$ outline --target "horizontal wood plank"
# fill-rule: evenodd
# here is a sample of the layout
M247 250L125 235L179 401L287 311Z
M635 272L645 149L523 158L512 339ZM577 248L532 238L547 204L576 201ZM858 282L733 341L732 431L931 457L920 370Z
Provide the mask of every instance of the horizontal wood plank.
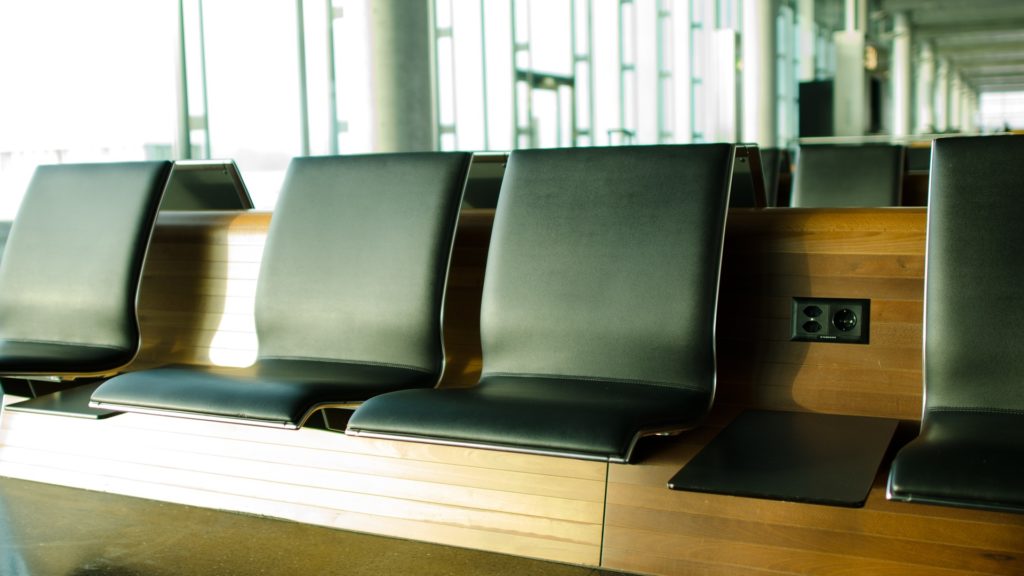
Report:
M70 477L81 487L168 499L170 494L187 504L226 507L225 502L241 502L237 510L286 518L304 518L335 527L409 537L461 546L508 551L553 560L597 565L603 517L606 464L448 447L409 445L378 440L368 441L320 430L289 431L132 414L98 421L25 413L5 413L0 434L0 474L33 480L66 483ZM458 534L458 540L447 539L443 534ZM472 452L487 452L475 458Z

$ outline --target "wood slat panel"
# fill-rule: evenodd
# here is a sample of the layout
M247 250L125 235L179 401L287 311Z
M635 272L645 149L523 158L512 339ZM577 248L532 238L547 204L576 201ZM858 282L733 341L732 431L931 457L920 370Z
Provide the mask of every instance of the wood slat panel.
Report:
M729 212L727 226L732 229L729 236L748 236L760 234L773 234L777 232L794 231L801 233L867 232L924 233L926 229L926 223L921 217L926 211L921 208L846 208L842 209L814 208L783 208L762 210L746 209L733 209Z
M169 363L208 365L221 363L236 366L251 363L255 358L257 344L253 311L257 277L271 214L263 212L226 212L186 213L160 213L143 271L138 304L142 344L139 355L129 370L147 368Z
M732 276L755 276L765 274L789 276L803 276L811 273L816 276L855 278L886 278L895 276L924 278L924 262L918 255L888 254L856 254L855 259L844 253L830 253L820 254L801 252L790 252L742 251L744 245L737 241L729 243L732 249L728 254L728 261L723 273Z
M719 540L699 535L691 537L674 537L659 533L608 526L607 531L610 539L635 544L622 549L608 544L605 548L605 567L651 573L680 574L767 574L820 575L889 574L925 576L962 576L984 574L975 570L949 569L943 566L921 566L906 562L876 559L825 551L812 551L763 545L754 542L740 543ZM771 534L773 530L764 526L751 526L750 530L758 534ZM665 554L676 550L683 551L678 557Z
M341 528L402 536L446 544L503 551L552 560L594 565L598 563L607 464L490 452L478 458L469 453L482 451L449 447L416 448L400 443L359 439L319 430L288 431L139 415L126 415L99 422L26 413L5 413L0 434L0 474L27 479L123 493L314 522Z
M257 347L253 309L263 247L271 218L271 213L163 213L158 220L144 270L139 299L139 311L142 345L139 356L128 370L142 369L169 363L182 364L243 366L255 360ZM479 334L480 295L494 210L466 210L461 215L453 251L445 304L445 328L446 368L441 387L471 386L478 380L481 368Z
M926 211L916 208L847 210L798 209L731 212L728 225L721 283L718 326L719 400L753 407L881 416L909 419L919 419L923 385L921 369L923 306L923 283ZM870 344L862 345L789 341L792 297L867 298L871 300Z
M700 450L712 434L669 440L650 450L640 465L614 465L610 466L602 565L611 568L657 574L714 574L770 572L774 574L1014 574L1024 572L1024 516L885 501L884 489L886 463L877 478L864 508L856 509L667 490L666 481ZM718 407L715 425L737 413L739 408Z

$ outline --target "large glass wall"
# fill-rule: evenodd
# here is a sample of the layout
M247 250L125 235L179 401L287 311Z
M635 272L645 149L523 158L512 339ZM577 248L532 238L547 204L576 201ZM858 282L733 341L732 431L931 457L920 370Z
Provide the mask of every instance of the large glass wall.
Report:
M990 92L982 94L980 99L979 130L983 132L1000 132L1013 130L1018 131L1024 130L1024 92L1018 91L1010 91L1006 92Z
M0 220L12 220L33 170L37 164L171 158L176 130L175 110L176 4L175 0L154 0L139 2L132 0L26 2L0 1L0 172Z
M305 136L303 130L299 59L298 22L295 5L283 2L254 3L246 0L206 0L202 3L204 20L206 88L208 111L206 115L210 149L204 156L235 159L243 173L255 203L265 207L281 183L277 176L283 173L291 157L303 154Z
M38 163L166 158L232 158L239 166L259 209L272 209L288 160L296 155L374 152L373 0L147 0L18 2L0 1L0 53L5 54L0 95L0 219L12 219L30 173ZM434 107L438 149L491 150L537 147L736 141L741 132L743 4L742 0L408 0L426 2L432 7L433 57ZM777 0L778 144L791 145L796 137L797 21L793 0ZM827 66L827 52L818 49L819 66Z

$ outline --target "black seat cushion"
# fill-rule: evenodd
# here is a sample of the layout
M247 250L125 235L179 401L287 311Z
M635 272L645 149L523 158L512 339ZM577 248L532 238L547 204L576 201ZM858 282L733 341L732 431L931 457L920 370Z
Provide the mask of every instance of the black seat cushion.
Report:
M116 370L131 361L139 346L139 332L135 306L144 261L158 209L172 164L168 162L132 162L120 163L39 166L31 180L10 233L0 269L0 373L24 375L36 374L95 373Z
M929 413L919 437L902 449L891 470L889 492L910 501L950 504L1024 512L1024 490L1021 479L1024 467L1024 413L972 411L934 410Z
M465 389L407 390L368 400L354 413L348 428L358 433L362 422L370 422L375 433L382 436L420 437L456 444L479 444L533 452L571 453L578 457L592 456L599 460L624 460L631 450L638 430L676 429L680 419L696 423L707 411L711 398L707 390L693 390L647 384L565 378L491 376L480 382L478 386Z
M488 256L481 311L483 367L480 389L469 391L434 390L386 394L360 407L350 420L347 432L360 435L398 437L445 443L451 442L578 457L626 461L638 437L645 434L694 427L710 406L715 380L714 329L717 288L734 150L732 145L701 145L516 151L511 154L498 202Z
M807 208L870 207L900 206L902 195L902 181L904 161L904 147L890 144L863 144L859 145L805 145L800 147L796 157L796 167L789 206Z
M214 418L252 420L294 428L300 426L309 415L312 408L356 402L384 391L434 386L437 376L434 372L400 367L297 359L275 360L263 359L257 366L255 376L189 366L172 367L127 373L109 380L93 393L92 402L106 406L127 406L131 408L171 413L183 413Z
M83 344L48 342L36 342L7 339L0 341L0 358L4 373L11 375L36 375L42 373L60 374L75 373L97 373L128 364L134 357L137 350L133 347L98 346Z

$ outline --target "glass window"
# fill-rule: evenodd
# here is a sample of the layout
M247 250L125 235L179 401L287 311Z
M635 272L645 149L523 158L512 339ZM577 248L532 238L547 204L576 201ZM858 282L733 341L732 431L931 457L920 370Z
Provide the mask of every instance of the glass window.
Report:
M239 166L257 209L272 209L287 165L291 158L302 153L302 129L300 121L299 71L296 6L290 2L255 3L244 0L207 0L203 3L204 13L208 116L211 148L210 156L216 158L233 158Z
M1024 92L1017 91L1015 92L986 92L981 94L980 101L980 124L977 128L984 132L998 132L1010 130L1024 130Z
M0 220L13 220L31 174L38 164L53 163L137 160L170 158L176 134L176 107L175 66L177 39L177 3L172 0L106 0L99 2L57 0L46 2L0 2L0 54L5 54L0 72L0 195Z

